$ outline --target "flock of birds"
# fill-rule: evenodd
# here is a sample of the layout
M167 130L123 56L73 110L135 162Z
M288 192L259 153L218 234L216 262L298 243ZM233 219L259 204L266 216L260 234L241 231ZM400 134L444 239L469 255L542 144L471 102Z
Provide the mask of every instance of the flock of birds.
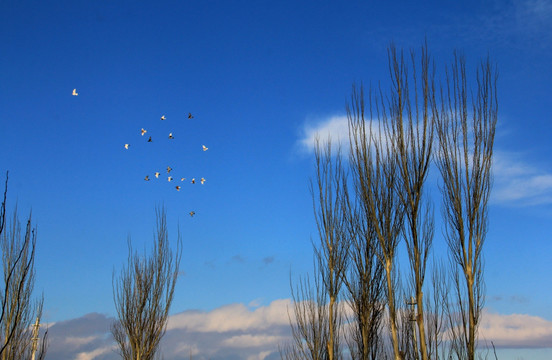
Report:
M167 166L166 173L167 171L167 181L171 183L174 179L171 173L172 169L171 166ZM161 176L161 172L155 171L153 176L157 179ZM202 185L204 185L206 181L205 177L201 177L198 181ZM148 132L145 128L141 128L141 136L143 136ZM173 133L171 131L168 136L169 141L174 139ZM127 150L130 148L130 143L124 144L124 149ZM153 179L148 175L145 176L144 180L149 181ZM202 151L207 151L209 148L202 144ZM166 115L162 115L159 120L163 121L166 120ZM72 94L74 96L78 96L76 89L73 89ZM150 135L146 142L150 143L153 142L152 138ZM194 118L192 114L188 113L187 119L192 119ZM196 178L192 178L190 182L192 184L196 184ZM175 189L180 192L181 186L180 185L176 185ZM196 214L193 210L188 213L192 217ZM187 179L185 177L181 177L179 181L183 182Z

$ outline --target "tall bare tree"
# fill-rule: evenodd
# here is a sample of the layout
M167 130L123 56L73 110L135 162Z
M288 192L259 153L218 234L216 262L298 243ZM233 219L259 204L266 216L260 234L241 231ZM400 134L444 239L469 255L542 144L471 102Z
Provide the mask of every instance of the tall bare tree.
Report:
M345 285L348 291L348 300L352 313L350 321L352 325L347 337L352 359L357 360L380 359L384 358L383 340L381 336L385 310L384 294L385 290L385 274L384 269L376 254L377 249L376 236L373 225L359 210L358 206L352 204L348 201L348 205L346 213L348 227L347 231L350 237L349 256L349 269L344 279Z
M440 359L445 358L445 350L443 346L447 329L447 318L446 313L449 297L449 286L450 282L448 276L449 275L448 268L440 261L434 258L431 274L431 288L432 292L428 296L424 297L425 305L425 311L424 315L426 324L427 346L428 358L433 359Z
M32 296L34 287L35 275L34 265L36 241L36 231L32 228L30 215L23 234L19 220L16 207L11 221L6 223L6 205L8 174L6 176L5 191L0 213L0 247L2 254L3 289L0 293L0 298L2 307L0 317L0 359L5 360L30 358L34 356L39 359L43 359L46 353L46 332L41 339L31 324L39 323L42 315L43 297L35 301Z
M477 78L477 93L472 96L472 105L468 108L468 93L464 59L456 57L451 73L447 73L447 87L436 90L434 66L424 43L419 60L413 51L408 61L391 45L388 52L391 86L389 92L370 90L368 114L366 110L363 87L353 87L351 100L347 107L350 146L349 162L351 177L346 176L340 157L332 158L330 146L323 153L317 145L315 156L317 169L318 191L313 193L321 242L315 249L321 286L328 296L327 301L303 290L309 299L317 299L319 307L297 308L304 314L319 314L320 307L332 308L332 293L337 299L340 295L338 287L345 285L353 315L348 319L351 331L346 333L352 359L370 359L387 357L386 347L391 345L394 359L436 359L442 357L445 331L452 333L451 350L460 359L473 360L477 341L477 327L483 302L482 248L487 226L487 204L490 192L492 151L496 121L496 75L488 61L482 65ZM455 265L451 271L444 272L436 258L430 286L425 285L426 270L434 236L433 204L429 199L426 184L432 158L436 160L443 178L444 215L447 226L446 236L449 246L449 255ZM409 285L404 287L405 274L399 274L397 261L398 245L404 239L410 268ZM327 318L311 316L310 330L327 323L329 329L334 329L330 311ZM332 335L319 331L318 338L328 342L330 352ZM381 333L382 323L389 327L389 335ZM349 194L347 187L349 181L353 184L354 192ZM455 287L454 300L449 289L449 283ZM452 283L446 277L450 273L454 274ZM304 335L299 343L310 342ZM387 317L381 317L383 308L387 310Z
M279 350L283 360L327 360L328 328L327 297L322 284L321 275L316 269L317 265L315 262L314 282L312 285L308 276L300 280L294 291L292 285L293 313L289 314L292 333L293 342L283 349Z
M349 236L346 231L345 196L347 192L346 177L343 167L341 154L339 149L333 154L331 140L329 138L324 146L317 142L315 149L316 179L311 184L311 190L320 243L315 247L315 257L318 263L318 269L328 301L327 310L328 314L327 355L328 360L336 360L341 358L340 347L342 312L339 300L348 260L348 254Z
M384 321L385 307L384 295L385 291L385 273L382 263L378 259L376 252L378 249L376 232L373 224L363 212L356 195L345 192L344 213L347 228L345 230L349 237L348 270L344 278L344 282L348 295L348 301L352 314L349 319L350 328L346 335L346 339L349 346L351 356L353 360L384 359L386 354L383 344L382 330Z
M351 102L347 107L347 112L351 145L351 154L350 159L356 190L362 213L373 227L378 247L376 253L385 271L386 283L385 291L394 356L396 360L401 360L398 335L395 272L396 251L403 227L404 207L396 191L400 180L400 171L397 157L393 155L393 145L389 138L390 132L388 114L381 95L372 107L372 97L370 93L369 119L365 119L365 105L363 89L358 90L353 86ZM374 117L380 120L381 127L373 122ZM383 102L381 108L378 101Z
M122 358L126 360L151 360L155 358L161 339L165 332L169 311L172 301L177 280L182 249L180 234L178 234L177 248L174 253L170 247L166 222L166 216L164 210L156 210L157 226L152 253L149 255L145 254L141 255L133 250L129 239L129 252L127 265L122 270L119 277L113 279L114 295L114 300L119 320L112 326L112 333L118 345Z
M340 151L332 153L331 138L322 145L317 139L315 149L315 178L310 185L319 237L319 243L313 242L315 257L314 275L315 282L311 285L308 277L300 281L296 291L292 291L294 303L294 315L295 323L291 324L294 342L281 352L282 359L312 359L337 360L342 358L341 345L343 316L342 312L341 291L347 266L348 247L349 241L347 231L345 211L346 176L343 169Z
M390 123L388 137L393 146L392 153L399 168L399 177L396 190L405 212L405 242L408 254L415 298L413 304L417 312L414 320L417 325L419 346L415 345L422 360L428 360L428 353L425 326L423 293L427 261L433 238L434 222L432 208L425 191L425 185L432 157L433 136L434 132L435 100L434 71L426 45L421 48L420 65L418 69L415 51L411 51L409 67L401 50L400 54L392 44L388 51L388 57L392 86L388 104L389 117Z
M453 351L459 359L474 359L477 346L477 331L484 299L483 264L483 248L488 226L488 203L492 182L491 170L494 139L497 120L497 94L496 90L497 72L488 59L482 63L477 72L477 85L475 93L470 91L467 80L465 60L463 56L455 54L455 58L447 78L446 87L441 90L441 108L435 122L439 145L436 161L442 176L443 211L446 224L445 236L449 246L453 266L457 311L451 313L451 320L456 317L459 321L450 325L453 341Z

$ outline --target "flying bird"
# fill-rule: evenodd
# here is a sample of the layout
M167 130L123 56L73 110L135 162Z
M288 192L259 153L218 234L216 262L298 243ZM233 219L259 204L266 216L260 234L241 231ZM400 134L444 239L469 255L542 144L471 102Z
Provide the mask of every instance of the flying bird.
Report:
M172 176L169 176L168 178L168 182L171 182L173 180Z
M204 180L206 179L202 177L200 180L202 185L204 184L206 180Z
M192 178L191 183L194 184L195 184L195 178Z
M189 213L192 218L195 214L195 213L196 212L192 211Z
M128 149L130 145L129 144L125 144L124 147L126 149Z
M76 90L77 89L73 89L72 94L74 96L78 96L78 94Z
M177 191L180 191L181 187L179 186L177 186L175 187Z
M143 137L146 132L147 134L147 132L143 127L141 130L141 134Z
M163 120L167 119L166 118L165 115L162 115L160 119Z
M167 168L167 173L171 173L170 172L172 169L169 165Z
M145 179L143 180L147 181L150 181L149 176L150 175L146 175Z
M190 119L194 118L190 112L188 115L188 119Z
M158 178L160 174L159 172L155 172L155 177Z
M186 179L183 177L182 176L181 181L184 181Z
M204 145L202 145L202 147L203 151L207 151L209 149Z
M152 142L152 137L150 136L147 142Z
M174 139L173 135L171 134L173 133L170 133L168 138L170 139Z

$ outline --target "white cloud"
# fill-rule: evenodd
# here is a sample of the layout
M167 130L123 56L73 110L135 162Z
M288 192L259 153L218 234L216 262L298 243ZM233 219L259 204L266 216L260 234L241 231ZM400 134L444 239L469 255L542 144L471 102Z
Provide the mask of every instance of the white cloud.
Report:
M330 140L333 148L337 149L339 146L344 154L348 153L350 145L349 130L348 120L347 116L331 116L314 123L308 121L305 123L301 137L298 141L298 145L303 152L313 153L314 151L317 139L323 147ZM388 145L386 136L380 122L376 120L371 121L367 118L366 123L366 130L367 134L371 130L374 135L381 134L385 145Z
M493 201L500 203L525 206L552 203L552 173L537 167L526 162L522 159L520 154L504 152L495 152L493 167L495 184L492 193Z
M322 142L326 142L329 138L333 144L341 144L343 147L348 146L348 120L346 116L331 116L320 121L315 124L309 123L305 124L299 143L302 150L311 153L313 153L317 137Z
M498 347L528 348L535 347L552 347L552 321L547 320L539 317L523 314L515 314L505 315L492 313L485 311L482 317L482 321L480 327L480 337L484 340L494 343Z
M99 348L93 350L89 352L82 352L77 354L76 359L77 360L91 360L98 359L100 355L104 355L110 353L114 351L114 348L110 346L107 347Z
M253 355L248 357L247 360L263 360L273 352L267 351L263 351L258 354Z
M233 336L224 340L222 344L232 347L246 348L247 347L255 347L271 345L277 347L279 342L283 340L284 338L280 336L268 335L258 335L247 334L241 335Z
M282 325L288 323L287 308L291 302L288 298L283 300L275 300L268 306L262 306L252 310L243 304L231 304L213 310L209 312L187 311L170 317L167 328L168 330L177 329L186 329L201 332L224 332L241 330L242 331L254 329L264 329L268 326L277 324Z
M65 343L70 346L76 347L85 345L97 340L98 336L93 335L91 336L81 337L77 337L69 336L64 339Z

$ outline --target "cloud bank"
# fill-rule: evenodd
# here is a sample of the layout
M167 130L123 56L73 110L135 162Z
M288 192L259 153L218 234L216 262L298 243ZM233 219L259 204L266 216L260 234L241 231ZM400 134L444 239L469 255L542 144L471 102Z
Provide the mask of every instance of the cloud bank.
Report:
M231 304L209 311L188 310L174 315L170 317L166 334L161 343L161 354L166 360L187 359L191 354L194 360L239 360L273 360L280 359L278 348L288 343L291 339L287 308L292 304L289 299L275 300L266 306L247 306L243 304ZM101 314L93 313L76 319L55 323L49 327L49 345L47 357L52 359L67 360L113 360L120 359L110 333L110 327L115 319ZM552 348L552 321L535 316L523 314L498 314L485 311L480 329L481 340L488 343L493 342L497 348Z

